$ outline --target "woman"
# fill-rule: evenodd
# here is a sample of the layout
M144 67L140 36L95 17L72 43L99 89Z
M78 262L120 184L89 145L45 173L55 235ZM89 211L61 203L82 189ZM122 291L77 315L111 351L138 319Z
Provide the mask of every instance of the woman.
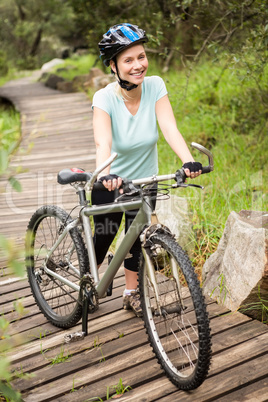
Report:
M144 43L148 41L144 31L135 25L123 23L110 28L99 44L100 54L106 66L110 66L112 71L115 75L117 81L96 92L93 98L93 127L96 146L96 162L98 167L114 152L118 153L117 159L101 175L99 179L109 191L105 192L94 191L92 195L93 204L107 203L114 201L114 190L120 187L122 183L122 177L133 179L150 176L158 173L157 150L157 142L158 136L157 121L162 132L169 145L181 160L185 169L186 175L193 178L201 174L202 165L194 160L182 136L177 128L175 118L167 95L167 91L163 80L158 76L146 77L148 62L144 47ZM126 286L123 296L123 307L134 311L137 316L141 316L141 310L139 294L137 287L138 267L140 252L140 242L138 238L130 251L131 258L126 259L124 264L125 270ZM112 241L118 230L122 217L121 213L96 217L94 238L98 265L102 262ZM132 213L126 213L126 231L134 218Z

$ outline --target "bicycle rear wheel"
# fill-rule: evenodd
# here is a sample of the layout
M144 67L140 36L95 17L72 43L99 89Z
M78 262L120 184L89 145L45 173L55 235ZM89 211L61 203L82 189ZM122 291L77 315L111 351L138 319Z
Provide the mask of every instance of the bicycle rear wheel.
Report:
M153 280L151 278L143 257L139 273L139 282L145 327L151 344L158 361L169 379L179 388L185 390L191 390L197 388L205 379L209 369L211 354L211 343L209 321L204 300L199 283L191 263L187 255L170 235L162 234L156 234L151 236L146 249L153 267Z
M76 324L80 319L82 315L82 305L80 299L79 291L74 290L60 280L50 275L46 274L44 267L46 266L51 270L66 279L78 285L81 277L90 270L85 246L82 237L77 228L72 229L48 258L47 256L52 247L55 243L63 229L72 220L66 212L57 206L45 206L38 209L34 214L30 220L27 231L26 252L26 262L28 278L35 300L40 310L53 325L63 328L69 328Z

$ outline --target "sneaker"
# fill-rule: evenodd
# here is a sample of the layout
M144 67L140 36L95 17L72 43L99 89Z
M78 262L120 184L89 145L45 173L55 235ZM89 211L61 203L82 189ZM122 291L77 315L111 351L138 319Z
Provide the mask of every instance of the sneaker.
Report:
M142 317L142 312L140 296L138 289L134 290L136 291L132 291L130 295L123 295L123 308L126 310L133 310L137 317Z

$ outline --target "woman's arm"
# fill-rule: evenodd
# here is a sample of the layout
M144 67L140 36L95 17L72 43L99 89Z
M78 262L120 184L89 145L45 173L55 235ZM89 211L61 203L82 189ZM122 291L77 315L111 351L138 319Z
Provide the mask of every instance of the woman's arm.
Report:
M111 154L112 136L111 123L111 119L109 115L104 111L98 107L94 107L93 112L93 127L94 137L96 148L96 165L97 167L103 163L104 161L108 159ZM102 173L102 175L109 174L110 166L108 166Z
M112 140L112 136L111 119L108 113L97 107L94 107L93 112L93 126L94 138L96 146L96 166L99 166L109 158L111 154ZM121 186L122 182L121 178L110 180L104 180L103 183L106 188L111 191ZM100 177L104 176L109 175L110 171L110 165L105 170L101 172Z
M162 132L166 140L170 146L177 155L181 160L183 164L189 162L194 162L194 159L184 139L178 129L172 108L169 100L167 95L166 95L160 99L156 102L156 114L159 125ZM185 172L187 176L195 177L202 173L201 171L193 173L194 172L190 173L189 169L186 169Z

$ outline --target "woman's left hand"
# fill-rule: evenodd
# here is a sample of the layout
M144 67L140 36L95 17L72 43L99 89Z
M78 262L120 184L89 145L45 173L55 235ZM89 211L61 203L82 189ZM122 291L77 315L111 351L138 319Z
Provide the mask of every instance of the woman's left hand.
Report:
M122 184L122 178L114 174L109 174L104 176L103 176L98 179L99 182L103 182L102 183L109 191L113 191L117 188L119 188Z
M200 175L202 174L202 164L199 162L195 162L191 161L193 162L188 162L183 164L183 166L186 176L191 178L195 178Z

